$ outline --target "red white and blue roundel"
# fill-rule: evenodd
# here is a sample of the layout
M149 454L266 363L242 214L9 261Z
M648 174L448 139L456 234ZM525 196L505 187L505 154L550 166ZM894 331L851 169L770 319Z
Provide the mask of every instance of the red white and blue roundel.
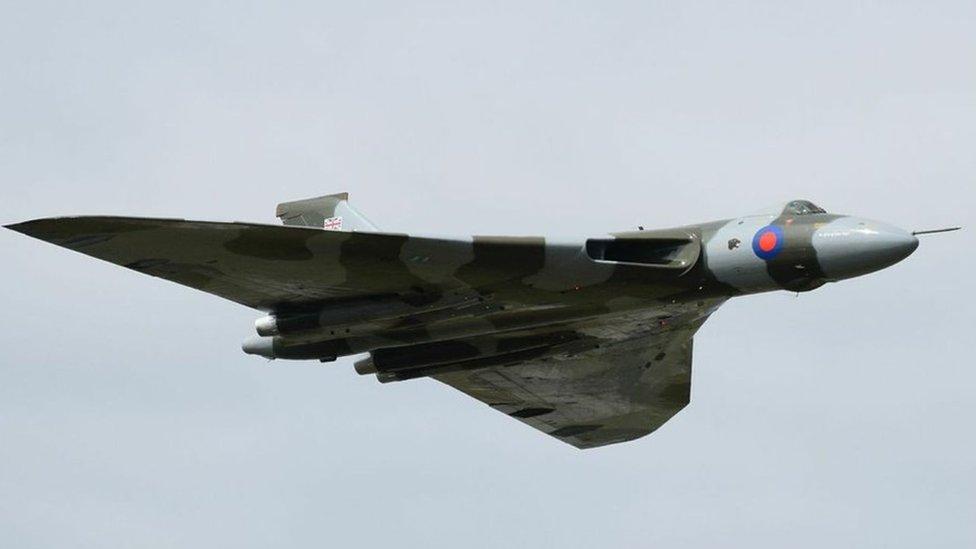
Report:
M781 227L774 225L770 225L760 229L755 235L752 241L752 247L755 254L763 260L770 260L776 257L782 250L784 241L783 232Z

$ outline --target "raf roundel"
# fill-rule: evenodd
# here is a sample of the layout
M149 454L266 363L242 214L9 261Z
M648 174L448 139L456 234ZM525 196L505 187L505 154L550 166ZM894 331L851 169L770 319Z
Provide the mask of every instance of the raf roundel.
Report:
M773 225L769 225L760 229L755 235L752 242L752 247L755 254L762 259L769 260L777 256L783 248L783 232L781 227Z

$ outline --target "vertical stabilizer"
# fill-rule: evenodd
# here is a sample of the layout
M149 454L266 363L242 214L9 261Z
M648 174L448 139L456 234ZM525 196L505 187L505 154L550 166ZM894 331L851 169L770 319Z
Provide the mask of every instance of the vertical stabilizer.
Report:
M276 215L286 225L312 227L338 231L358 231L362 232L377 231L377 227L348 203L348 192L323 196L277 204Z

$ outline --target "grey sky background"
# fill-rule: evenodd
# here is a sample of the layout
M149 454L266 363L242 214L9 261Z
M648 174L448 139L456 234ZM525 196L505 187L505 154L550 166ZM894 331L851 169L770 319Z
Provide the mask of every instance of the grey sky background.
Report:
M635 442L580 453L430 379L383 386L353 372L350 359L333 364L269 362L240 353L257 314L235 304L3 231L0 300L0 543L5 547L224 547L359 546L706 547L959 547L976 545L976 461L973 347L976 144L976 3L968 2L665 3L321 3L2 3L0 21L0 223L53 215L114 214L271 222L278 201L349 190L354 205L385 229L415 232L517 234L599 233L636 226L661 227L740 215L782 200L807 197L830 210L884 220L911 229L967 224L969 231L925 239L912 258L886 271L801 295L777 293L732 300L708 322L697 338L692 404L657 433Z

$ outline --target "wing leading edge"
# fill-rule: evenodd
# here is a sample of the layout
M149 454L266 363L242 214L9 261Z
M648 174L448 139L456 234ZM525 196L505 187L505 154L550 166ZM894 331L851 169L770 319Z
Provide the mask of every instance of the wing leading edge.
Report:
M453 277L453 271L470 253L470 241L410 237L404 234L343 232L308 228L242 223L209 222L165 219L90 216L40 219L12 225L7 228L84 254L219 296L256 309L268 311L284 308L300 308L331 300L422 291L441 291L465 286ZM419 249L429 261L416 267L407 255Z

